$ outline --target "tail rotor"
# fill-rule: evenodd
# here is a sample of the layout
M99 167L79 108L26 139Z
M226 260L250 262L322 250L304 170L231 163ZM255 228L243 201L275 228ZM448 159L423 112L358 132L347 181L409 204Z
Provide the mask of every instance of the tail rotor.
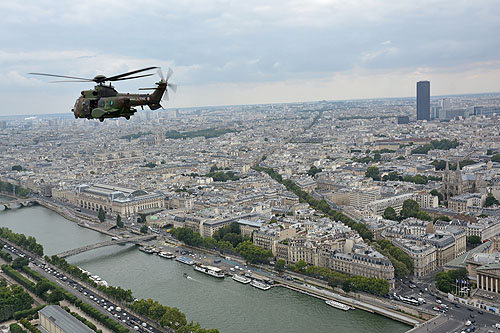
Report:
M174 93L177 91L177 85L172 83L168 83L169 78L173 75L173 71L169 66L166 77L164 75L160 66L158 68L157 72L161 80L161 82L166 82L167 86L164 93L162 97L162 100L169 101L169 95L168 91L169 87Z

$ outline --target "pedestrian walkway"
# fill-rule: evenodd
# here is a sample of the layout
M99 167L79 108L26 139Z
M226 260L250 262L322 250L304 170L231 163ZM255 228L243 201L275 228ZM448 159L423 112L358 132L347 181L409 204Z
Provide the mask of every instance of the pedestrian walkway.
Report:
M445 332L443 325L445 325L448 321L449 323L449 318L446 317L442 315L439 315L430 320L423 323L406 332L407 333L412 333L433 332Z

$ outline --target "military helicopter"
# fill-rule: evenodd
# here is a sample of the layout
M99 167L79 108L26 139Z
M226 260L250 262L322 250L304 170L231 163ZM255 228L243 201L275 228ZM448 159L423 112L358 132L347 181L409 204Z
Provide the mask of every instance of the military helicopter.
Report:
M75 118L98 119L103 122L105 118L116 118L123 117L128 120L137 110L132 107L139 106L143 109L145 104L152 110L156 110L163 107L159 104L163 100L168 100L168 87L176 93L177 87L175 84L167 83L173 72L169 67L166 78L164 77L160 67L148 67L109 77L102 75L97 75L93 79L60 75L40 73L27 73L33 75L37 75L70 79L72 80L54 81L50 83L73 82L94 82L98 84L91 90L85 90L81 92L81 96L77 99L72 110L74 114ZM151 94L142 94L118 93L111 84L107 85L104 82L110 82L141 78L153 75L152 73L133 76L132 75L151 70L157 69L160 77L160 81L156 83L157 87L153 88L139 88L139 90L154 90Z

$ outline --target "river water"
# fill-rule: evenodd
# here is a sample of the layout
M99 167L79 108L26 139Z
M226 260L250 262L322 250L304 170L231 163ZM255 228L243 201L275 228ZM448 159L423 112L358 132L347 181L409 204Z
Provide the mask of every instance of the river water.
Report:
M327 305L321 300L279 287L266 291L258 290L248 285L243 285L228 278L221 280L196 272L189 266L138 251L136 247L130 245L122 246L116 245L87 252L68 258L69 262L100 276L111 284L132 290L136 298L153 298L166 305L177 307L186 314L188 320L199 321L203 327L217 328L222 332L334 332L404 332L411 327L387 318L360 310L343 311L335 309ZM85 245L108 240L108 236L80 227L57 214L41 206L0 211L0 226L5 226L16 232L34 236L44 246L45 254L51 255ZM193 279L182 278L184 272L188 273Z

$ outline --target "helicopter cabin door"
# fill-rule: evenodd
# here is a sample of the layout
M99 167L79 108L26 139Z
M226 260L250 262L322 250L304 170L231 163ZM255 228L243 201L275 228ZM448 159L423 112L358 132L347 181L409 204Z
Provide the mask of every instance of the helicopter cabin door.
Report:
M90 112L91 114L92 110L96 108L98 104L98 100L96 99L90 99Z

